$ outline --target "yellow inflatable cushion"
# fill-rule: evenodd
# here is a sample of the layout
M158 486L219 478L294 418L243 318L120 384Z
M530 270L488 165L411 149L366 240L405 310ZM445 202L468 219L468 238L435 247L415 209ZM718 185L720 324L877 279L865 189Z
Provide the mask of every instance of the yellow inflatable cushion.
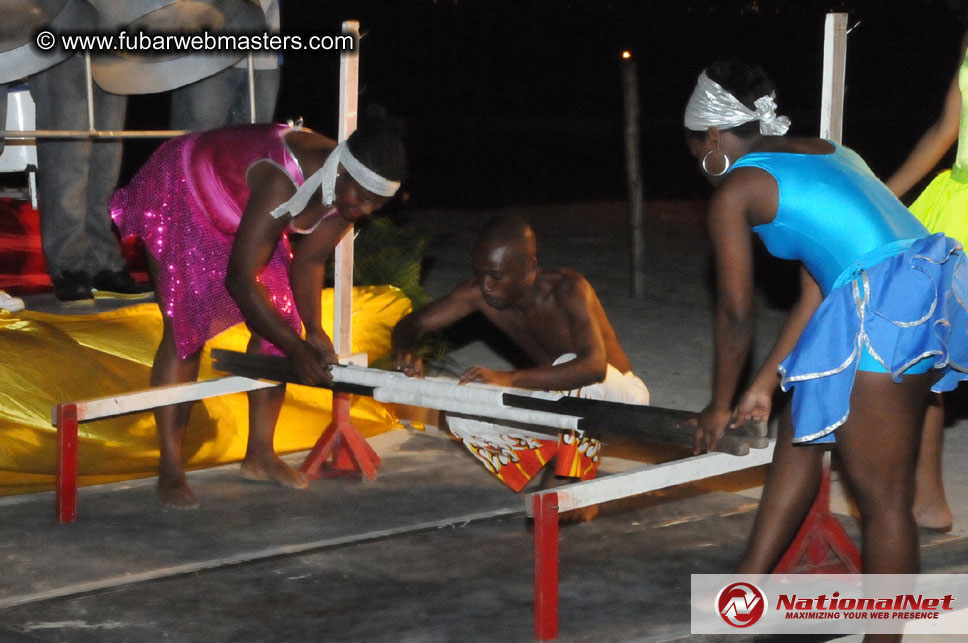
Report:
M160 312L155 303L145 303L112 311L87 315L56 315L27 311L18 313L0 312L0 496L53 489L56 466L56 433L51 423L51 408L58 403L105 397L149 387L150 366L163 329ZM81 424L79 428L79 484L92 484L155 475L159 458L153 414L145 412ZM199 468L243 459L247 435L247 401L244 393L209 398L194 406L183 452L187 468ZM367 353L371 363L390 352L390 330L412 307L401 291L390 286L354 287L352 351ZM276 450L281 453L311 449L331 419L331 392L321 389L290 385L275 434ZM351 419L366 437L401 427L391 410L368 397L353 397ZM241 324L210 340L203 353L200 380L226 375L211 371L208 353L212 347L244 351L250 334ZM325 330L332 334L333 290L326 289L321 298Z

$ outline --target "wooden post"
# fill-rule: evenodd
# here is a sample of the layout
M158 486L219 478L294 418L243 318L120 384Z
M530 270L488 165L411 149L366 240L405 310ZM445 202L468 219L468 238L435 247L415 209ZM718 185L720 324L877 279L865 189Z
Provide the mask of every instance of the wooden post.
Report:
M847 35L847 13L827 13L825 22L820 124L819 130L821 138L828 138L838 143L842 141ZM824 474L829 478L830 472L830 451L824 454Z
M312 479L347 475L369 480L375 479L380 460L350 421L350 395L334 391L332 400L333 419L300 469ZM349 358L352 354L352 310L354 229L352 225L336 245L334 257L334 323L333 344L338 357ZM358 65L359 21L345 21L342 26L342 33L353 38L354 50L340 52L340 83L338 141L344 142L357 127L359 70ZM333 459L331 465L324 462L330 454Z
M337 355L341 357L349 356L352 352L351 343L352 294L353 282L353 246L354 228L351 226L336 247L334 258L334 333L333 342ZM355 46L352 51L343 51L340 55L340 82L338 139L341 143L357 128L358 90L358 52ZM342 34L352 36L355 43L359 42L359 21L345 21L342 26Z
M830 13L826 15L825 27L820 126L820 137L827 138L839 143L842 139L844 87L845 83L847 13Z
M829 493L831 473L830 452L823 455L823 470L821 484L818 494L803 523L786 551L772 573L860 573L860 556L846 532L829 510ZM839 143L842 137L843 105L845 74L847 23L847 13L832 13L826 15L825 28L820 125L820 136ZM836 555L832 563L827 561L828 551Z
M622 80L624 101L624 121L626 168L629 197L631 242L632 296L642 297L645 291L643 221L644 210L643 199L643 184L639 159L639 107L636 63L631 59L631 52L625 51L622 55Z

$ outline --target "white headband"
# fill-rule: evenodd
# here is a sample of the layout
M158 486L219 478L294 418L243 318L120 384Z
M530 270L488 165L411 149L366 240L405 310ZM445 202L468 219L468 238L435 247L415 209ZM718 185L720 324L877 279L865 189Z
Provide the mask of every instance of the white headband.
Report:
M394 195L401 185L399 181L389 181L367 167L354 157L344 141L338 144L331 153L321 168L308 178L296 191L290 199L273 209L270 214L274 218L279 218L290 212L294 217L305 209L316 190L322 186L322 200L325 206L331 206L335 200L335 186L339 165L343 166L360 186L372 193L381 196L390 197Z
M704 131L711 127L726 129L756 120L760 122L760 133L766 135L784 135L788 130L791 123L789 117L776 115L776 103L772 94L760 97L754 103L756 110L751 110L720 85L708 77L704 70L698 78L697 84L686 107L684 121L686 129L697 131Z

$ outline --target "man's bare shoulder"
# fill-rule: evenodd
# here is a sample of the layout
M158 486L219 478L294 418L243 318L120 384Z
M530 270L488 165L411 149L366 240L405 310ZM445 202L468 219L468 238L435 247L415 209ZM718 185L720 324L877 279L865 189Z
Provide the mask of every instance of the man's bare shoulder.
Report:
M595 292L591 285L582 274L568 268L546 268L541 271L540 278L545 289L559 301L575 297L586 298L589 294L595 297Z
M477 277L472 275L454 287L442 300L449 300L454 304L458 303L478 309L482 308L484 303L480 290Z

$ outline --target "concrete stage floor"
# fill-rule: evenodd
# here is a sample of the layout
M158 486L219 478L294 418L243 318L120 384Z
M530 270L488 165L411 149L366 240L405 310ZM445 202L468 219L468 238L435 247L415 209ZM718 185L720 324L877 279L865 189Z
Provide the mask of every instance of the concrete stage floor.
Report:
M0 642L232 641L241 643L323 641L527 641L532 639L532 536L521 497L505 489L444 433L431 428L425 431L396 431L370 439L383 461L377 481L365 483L343 480L317 481L305 492L241 480L234 464L188 474L203 506L196 512L164 511L154 500L154 479L80 489L77 523L57 525L52 492L0 499L0 542L5 572L0 579ZM560 641L711 641L689 634L689 573L728 573L742 552L754 515L763 471L755 470L610 503L596 521L561 529ZM609 204L518 210L536 224L541 262L581 270L595 286L637 371L649 385L655 405L696 410L708 399L711 355L711 301L706 254L697 207L679 203L650 205L647 248L648 296L630 298L623 207ZM955 530L948 534L922 534L923 571L968 574L968 422L959 419L947 432L945 459L947 489L955 514ZM415 212L411 219L439 235L429 251L426 286L438 296L468 273L468 251L475 231L493 212ZM768 266L773 281L761 294L757 354L762 357L784 315L780 300L787 287ZM609 446L601 469L607 474L684 454L672 448L644 448L627 444ZM452 353L444 368L455 371L476 363L498 366L505 363L500 344L467 340ZM833 504L856 543L859 531L846 496L838 487ZM49 295L28 297L29 307L57 310Z

